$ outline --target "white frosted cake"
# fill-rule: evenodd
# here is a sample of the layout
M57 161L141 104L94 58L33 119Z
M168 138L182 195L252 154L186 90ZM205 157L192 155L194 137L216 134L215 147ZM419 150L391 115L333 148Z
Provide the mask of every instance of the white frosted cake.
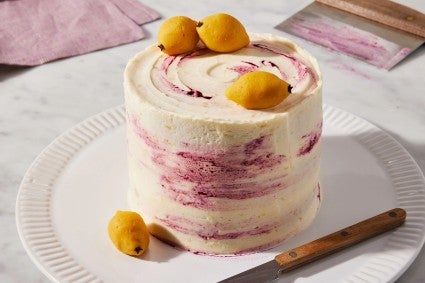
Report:
M130 187L128 197L130 208L143 215L152 234L169 243L197 253L216 254L238 254L267 249L294 235L310 224L316 215L320 204L319 172L322 119L321 76L315 59L302 49L286 39L266 34L250 34L250 45L232 53L216 53L207 49L201 49L185 55L170 56L160 51L158 47L152 46L137 54L129 63L125 71L125 97L126 101ZM248 110L225 97L225 91L237 78L246 73L258 70L271 72L289 83L293 87L290 95L280 105L264 110Z

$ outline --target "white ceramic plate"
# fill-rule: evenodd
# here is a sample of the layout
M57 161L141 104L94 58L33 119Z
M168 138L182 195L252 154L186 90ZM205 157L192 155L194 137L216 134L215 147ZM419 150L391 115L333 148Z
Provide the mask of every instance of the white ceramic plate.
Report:
M140 259L124 255L116 250L108 238L106 226L117 209L127 209L126 196L128 183L127 174L124 106L120 106L99 114L79 124L56 139L36 159L24 177L17 197L16 217L19 234L26 250L39 269L54 282L214 282L272 259L279 252L312 240L394 207L401 207L407 210L407 222L398 229L282 276L278 282L392 282L405 271L419 253L424 241L425 213L425 179L418 166L402 146L382 130L351 114L329 106L324 106L324 125L321 186L323 193L321 210L312 225L300 234L277 247L268 251L244 256L220 257L198 255L175 249L153 238L148 252Z

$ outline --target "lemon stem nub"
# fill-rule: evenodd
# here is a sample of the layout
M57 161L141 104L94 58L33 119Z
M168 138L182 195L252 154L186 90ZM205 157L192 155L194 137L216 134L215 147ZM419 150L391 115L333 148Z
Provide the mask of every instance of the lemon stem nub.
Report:
M159 47L162 52L165 48L163 44L159 44L158 47Z
M201 27L203 24L203 22L198 22L197 25L197 27Z
M137 254L142 250L144 250L140 247L136 247L134 250Z
M290 85L288 85L288 92L291 93L292 93L292 89L294 88Z

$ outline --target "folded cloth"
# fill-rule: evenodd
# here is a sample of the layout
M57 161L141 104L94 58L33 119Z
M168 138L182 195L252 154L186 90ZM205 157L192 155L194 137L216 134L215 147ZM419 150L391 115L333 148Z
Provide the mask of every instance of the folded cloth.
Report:
M135 0L12 0L10 1L0 1L0 64L32 66L42 64L57 59L81 54L139 40L145 37L140 25L159 18L159 14Z

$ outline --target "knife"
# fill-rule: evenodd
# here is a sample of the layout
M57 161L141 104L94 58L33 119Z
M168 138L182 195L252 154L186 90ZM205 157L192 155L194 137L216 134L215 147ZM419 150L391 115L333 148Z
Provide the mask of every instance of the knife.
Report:
M401 208L395 208L345 228L313 241L277 255L273 260L221 281L218 283L235 283L237 282L250 283L270 282L279 278L280 274L290 271L356 244L363 241L398 227L404 223L406 218L406 211Z

